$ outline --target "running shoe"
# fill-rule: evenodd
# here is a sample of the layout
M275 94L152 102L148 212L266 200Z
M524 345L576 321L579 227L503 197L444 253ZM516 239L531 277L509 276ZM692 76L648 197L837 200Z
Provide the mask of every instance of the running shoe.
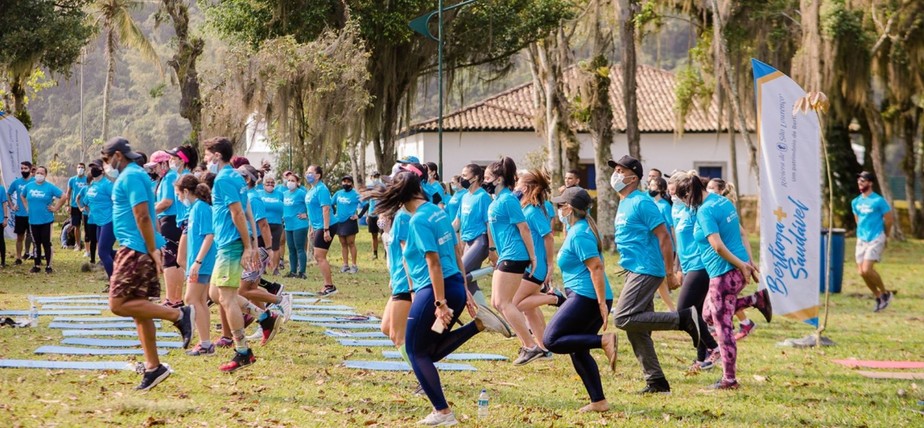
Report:
M475 321L480 331L485 331L498 333L509 339L514 335L507 323L501 317L485 306L478 304L478 309Z
M553 289L552 291L552 295L554 295L557 299L556 303L553 304L553 306L558 307L562 306L562 304L566 301L566 297L565 296L561 291L557 289Z
M39 273L41 272L41 268L38 266L34 266L34 267L30 269L30 273Z
M255 330L253 334L247 336L248 341L253 340L259 340L263 338L262 328L258 326Z
M174 323L174 325L179 331L182 337L183 349L187 349L192 337L195 324L195 309L191 306L185 306L180 309L182 315L182 319Z
M457 420L452 412L444 414L436 411L434 411L425 418L417 422L418 425L435 426L453 426L458 424Z
M543 357L546 352L537 346L534 347L530 348L521 347L519 356L513 363L514 365L519 366L525 365L531 362Z
M160 383L168 377L169 377L172 371L168 365L163 364L159 364L158 367L151 371L144 371L141 383L135 387L135 390L140 391L148 391Z
M285 277L283 278L296 278L297 276L298 275L294 272L289 272L283 276Z
M757 300L755 306L758 311L765 317L766 322L771 322L773 312L772 309L772 303L768 293L767 289L762 289L756 293Z
M215 346L219 348L230 348L234 346L233 339L229 337L227 337L221 336L214 344Z
M340 270L340 273L346 273L350 272L350 268L348 265L344 265Z
M244 326L245 329L251 325L256 319L255 317L248 313L244 313L246 314L243 314Z
M203 347L201 343L198 344L191 350L186 351L186 355L193 356L207 356L214 355L216 351L216 344L211 344L207 347Z
M886 291L881 300L881 306L879 307L879 311L885 310L890 304L894 297L894 293L890 291Z
M748 324L741 322L739 328L739 332L735 336L735 340L738 341L743 339L747 337L756 326L756 323L750 320Z
M46 266L45 268L45 272L46 274L50 274L54 273L54 271L52 267L50 266Z
M711 390L733 390L739 388L739 383L735 380L729 381L722 379L707 387L706 389Z
M287 322L291 317L293 308L292 307L293 303L291 294L285 293L281 295L282 301L278 305L282 310L283 316Z
M330 284L331 285L325 285L318 293L318 295L323 297L326 296L330 296L337 293L338 291L336 287L334 285Z
M274 295L279 295L284 289L284 285L277 283L268 281L261 278L259 286L263 288L268 292Z
M293 278L300 279L307 279L307 277L305 273L299 273Z
M234 356L229 362L223 364L218 368L223 372L230 373L251 365L255 363L256 359L251 349L248 348L245 354L235 351Z
M280 275L280 271L278 267L276 267L273 272L273 276L277 276Z
M650 381L645 388L638 392L638 394L670 394L671 390L669 384L665 378Z
M272 340L281 328L281 323L277 323L278 317L271 312L267 312L267 317L259 322L262 332L262 336L261 345L265 345Z
M541 359L545 360L549 360L553 359L553 355L554 355L551 351L547 350L545 350Z
M350 268L349 273L351 274L355 274L359 272L359 269L357 265L352 265Z
M17 265L22 265L23 263L22 259L15 259L14 264Z

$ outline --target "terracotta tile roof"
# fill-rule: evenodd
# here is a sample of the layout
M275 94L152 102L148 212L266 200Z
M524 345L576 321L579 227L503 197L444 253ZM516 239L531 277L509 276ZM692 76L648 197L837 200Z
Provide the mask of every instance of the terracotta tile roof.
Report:
M444 115L444 131L533 131L536 110L533 106L534 84L530 82L512 88L481 101ZM674 133L676 126L674 104L677 82L674 73L642 65L637 70L639 122L641 132L652 133ZM715 132L718 113L718 98L714 96L708 108L697 102L687 116L684 126L684 132ZM621 73L618 67L612 67L611 73L610 101L614 111L614 129L624 133L626 126L625 111L622 100L623 89ZM569 99L573 98L578 83L577 68L572 66L565 73L565 92ZM437 119L433 118L410 125L411 133L437 132ZM572 127L579 132L586 132L586 127L576 122ZM753 123L748 123L750 129L754 128Z

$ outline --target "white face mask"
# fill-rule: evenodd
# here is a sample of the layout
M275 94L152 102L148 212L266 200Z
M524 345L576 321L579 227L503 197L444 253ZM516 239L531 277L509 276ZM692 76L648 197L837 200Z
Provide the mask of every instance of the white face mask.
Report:
M562 208L558 208L557 210L557 214L559 221L563 224L570 224L570 222L571 214L567 215L567 216L563 214L563 212Z
M707 188L707 193L717 194L717 191L715 189L711 189Z
M35 179L36 182L40 184L45 182L45 175L41 174L36 174Z
M672 196L671 200L674 205L681 204L682 204L682 200L678 197L676 196Z
M296 183L291 181L287 181L286 185L289 190L293 190L297 188L297 184Z
M610 184L616 192L620 192L628 185L624 181L625 177L623 174L615 173L611 176Z
M208 168L209 172L216 174L218 173L218 163L216 162L212 162L208 164Z
M194 201L194 199L189 197L188 195L186 196L180 195L180 200L183 205L187 207L190 207Z
M77 168L77 175L80 176L84 176L85 172L85 169L83 168Z

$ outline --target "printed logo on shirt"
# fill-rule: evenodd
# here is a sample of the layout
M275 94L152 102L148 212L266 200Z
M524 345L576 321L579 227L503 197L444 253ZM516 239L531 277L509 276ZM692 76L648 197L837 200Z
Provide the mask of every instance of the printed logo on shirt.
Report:
M627 214L623 212L617 213L615 221L615 225L618 226L623 226L628 223L627 222Z
M445 234L438 238L438 244L441 245L445 244L451 241L452 239L452 234L451 234L447 232Z
M857 211L861 214L866 215L871 214L876 210L874 210L872 205L868 204L858 204L857 207Z
M46 196L46 192L39 190L34 189L29 192L29 197L34 198L45 198Z

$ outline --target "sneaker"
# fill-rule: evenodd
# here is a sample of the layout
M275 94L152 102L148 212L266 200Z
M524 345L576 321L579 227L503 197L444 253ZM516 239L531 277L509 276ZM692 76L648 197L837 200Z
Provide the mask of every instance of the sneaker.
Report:
M552 289L552 293L557 299L556 303L552 305L556 307L561 307L564 302L566 301L566 297L565 296L561 291L557 289Z
M543 357L545 353L545 351L536 346L532 348L521 347L520 353L518 358L513 362L514 365L519 366L525 365L531 362Z
M297 276L298 275L294 272L288 272L285 276L284 274L284 278L296 278Z
M880 297L876 297L876 301L874 305L874 309L873 311L874 313L879 312L882 308L882 298Z
M179 331L182 337L183 349L187 349L192 337L195 324L195 309L191 306L185 306L179 309L183 315L182 319L174 323L174 325Z
M277 276L280 275L280 270L277 266L273 271L273 276Z
M735 340L738 341L743 339L747 337L750 333L756 326L755 322L748 320L751 322L747 323L740 323L739 332L735 336Z
M418 383L415 388L413 392L413 395L418 396L423 396L426 394L425 393L420 383Z
M263 338L262 328L258 326L254 333L247 337L248 340L259 340Z
M541 359L545 360L549 360L553 359L553 355L554 355L551 351L545 350L544 349L543 355Z
M15 265L22 265L23 263L22 259L15 259L14 264Z
M699 320L699 314L696 307L689 307L689 308L679 311L679 324L680 330L687 332L690 336L693 343L693 347L698 347L700 342L700 336L701 334Z
M654 394L658 393L663 394L668 394L671 392L669 384L666 380L662 378L649 382L644 389L638 392L638 394Z
M323 297L326 296L330 296L337 293L338 291L336 287L334 285L330 284L331 285L325 285L318 293L318 295Z
M45 268L45 272L46 274L50 274L54 273L54 269L50 266L46 266Z
M230 373L254 364L256 361L255 357L251 349L247 349L246 353L243 354L239 352L235 351L234 356L229 362L223 364L218 368L223 372Z
M756 294L756 302L755 307L764 317L767 323L771 322L772 316L772 304L767 289L761 289Z
M246 314L243 314L244 326L245 329L251 325L256 319L256 318L248 313L244 313Z
M289 293L285 293L281 295L282 299L281 301L277 306L282 310L283 318L287 321L291 318L293 307L292 297Z
M707 387L706 389L711 390L731 390L738 389L739 385L736 380L728 381L722 379Z
M475 321L479 331L487 331L502 334L505 338L509 338L513 336L511 329L507 323L501 317L485 306L478 304L478 309Z
M38 266L34 266L34 267L30 269L30 273L39 273L41 272L41 268ZM878 298L877 299L878 301Z
M221 336L214 344L215 346L219 348L230 348L234 346L233 339L229 337L227 337Z
M305 273L300 273L296 275L295 274L294 278L299 279L307 279L307 277Z
M152 371L144 371L141 383L135 387L135 390L140 391L147 391L160 383L168 377L169 377L172 371L166 364L161 364Z
M278 316L270 312L269 311L267 317L260 321L258 321L260 325L262 332L262 336L261 345L265 345L273 339L280 328L282 323L277 324Z
M352 265L350 268L349 273L351 274L355 274L359 272L358 266L356 265Z
M885 310L889 305L893 299L895 294L890 291L888 291L882 296L884 296L881 300L881 305L879 309L879 311Z
M344 265L340 270L340 273L346 273L350 272L350 268L348 265Z
M453 426L459 424L452 412L445 414L435 411L434 411L425 418L417 422L418 425L435 426Z
M278 296L284 289L284 285L277 283L268 281L261 278L259 286L264 288L270 293Z
M378 255L377 253L373 253L373 255L372 259L374 260L378 260Z
M198 344L191 350L186 351L186 355L193 356L207 356L214 355L216 351L216 344L211 344L207 347L203 347L201 343Z

